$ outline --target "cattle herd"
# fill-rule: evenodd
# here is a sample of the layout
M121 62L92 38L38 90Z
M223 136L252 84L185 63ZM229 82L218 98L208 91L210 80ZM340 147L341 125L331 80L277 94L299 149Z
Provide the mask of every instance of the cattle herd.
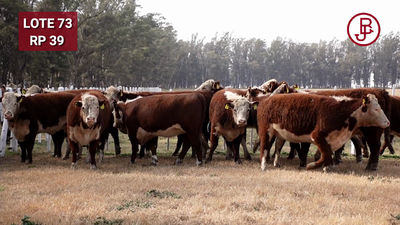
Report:
M139 157L143 155L145 150L151 151L153 165L157 165L158 159L156 154L158 137L169 137L178 136L177 150L172 154L178 156L175 163L180 165L191 146L198 166L211 161L221 135L225 140L227 147L227 156L240 165L239 147L243 146L245 159L252 159L246 147L246 127L256 128L259 137L260 153L261 169L265 170L270 159L270 149L275 141L275 148L273 165L279 167L280 151L285 141L289 141L291 149L289 157L293 158L297 152L301 166L311 170L321 167L327 171L334 163L340 163L340 154L345 143L350 140L355 144L357 161L362 159L361 148L370 149L363 154L370 157L365 170L377 170L379 157L387 146L394 153L390 143L394 135L400 134L400 122L397 116L400 112L400 98L388 94L385 90L372 88L320 91L302 91L295 85L290 87L285 81L279 82L272 78L261 86L244 89L223 88L219 81L209 80L193 91L170 92L129 92L110 86L106 91L90 90L72 90L60 92L48 92L35 85L28 89L25 94L5 93L2 99L4 116L21 148L21 162L32 163L32 153L37 133L49 133L54 143L54 156L61 157L61 147L66 137L68 146L64 159L69 157L69 152L73 151L71 168L75 168L82 147L88 147L91 169L96 169L95 155L98 151L102 162L105 143L110 133L115 141L115 155L120 154L118 130L128 135L132 149L130 162L135 163L140 149ZM318 149L315 162L306 163L310 144L315 144ZM381 137L384 133L384 142L381 148Z

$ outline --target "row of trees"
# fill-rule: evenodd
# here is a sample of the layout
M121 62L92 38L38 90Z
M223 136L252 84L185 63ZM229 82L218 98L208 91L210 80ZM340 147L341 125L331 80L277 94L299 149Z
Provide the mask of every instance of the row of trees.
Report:
M296 83L304 87L350 87L353 81L358 85L369 86L372 73L376 88L396 83L399 79L400 63L400 33L391 33L380 37L377 42L368 47L361 47L354 44L349 40L340 41L336 39L314 43L298 43L278 37L269 44L263 40L254 38L250 40L232 37L230 33L217 34L209 41L194 34L190 40L177 40L174 28L161 16L157 14L138 15L137 11L139 7L134 0L20 0L16 1L0 0L0 74L2 83L13 82L29 86L34 83L43 86L106 86L113 85L136 86L160 86L164 88L192 88L210 78L221 81L224 86L244 87L261 84L272 77L292 84ZM78 52L18 52L18 15L19 11L78 11Z

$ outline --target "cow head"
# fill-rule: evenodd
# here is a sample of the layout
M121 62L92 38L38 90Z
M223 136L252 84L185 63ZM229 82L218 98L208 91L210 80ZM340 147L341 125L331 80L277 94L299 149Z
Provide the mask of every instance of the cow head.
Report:
M246 96L247 97L249 101L253 101L254 99L255 98L263 96L266 96L267 94L267 92L265 90L261 89L258 87L249 87L247 91Z
M245 97L240 99L236 99L232 101L225 104L225 108L226 110L230 110L232 111L233 119L235 123L238 127L245 127L247 124L247 120L249 116L250 108L251 107L256 107L258 106L258 102L252 102L248 101Z
M267 92L271 92L275 90L278 85L278 83L276 79L271 79L269 80L260 86L260 88L266 90Z
M104 109L105 105L103 104L107 104L109 103L103 100L101 101L100 102L96 96L88 94L84 94L81 99L83 100L74 102L74 106L80 108L80 114L83 120L88 126L88 127L92 127L97 121L97 119L99 115L100 110Z
M378 126L382 128L386 128L390 125L389 121L378 102L376 96L372 94L368 94L368 95L363 97L361 109L361 114L360 119L363 127L364 126Z
M107 88L105 92L103 92L103 93L110 103L111 102L113 101L111 100L116 100L116 101L120 100L120 98L123 94L122 90L120 90L114 87L115 86L111 86Z
M21 95L16 95L15 93L11 92L6 92L4 95L3 100L2 98L3 110L4 118L10 121L11 120L17 115L17 111L19 107L19 105L22 101L25 96Z

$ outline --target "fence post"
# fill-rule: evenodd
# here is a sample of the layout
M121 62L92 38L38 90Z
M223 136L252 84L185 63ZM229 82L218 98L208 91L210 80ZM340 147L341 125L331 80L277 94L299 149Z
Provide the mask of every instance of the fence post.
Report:
M51 147L51 135L47 134L46 135L47 149L48 152L51 152L51 149L50 151Z
M12 131L10 137L11 137L10 144L10 146L13 152L17 152L18 150L18 144L16 139L13 133Z
M6 149L7 134L8 130L8 121L6 120L4 120L3 123L0 141L0 157L4 157Z

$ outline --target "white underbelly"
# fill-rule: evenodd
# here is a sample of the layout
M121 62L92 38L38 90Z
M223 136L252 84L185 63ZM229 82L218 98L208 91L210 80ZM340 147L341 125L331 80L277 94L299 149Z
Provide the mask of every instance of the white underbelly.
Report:
M89 143L95 140L99 139L100 135L101 126L97 127L99 128L91 129L84 129L81 124L79 126L69 127L69 131L68 136L71 140L82 145L89 145Z
M61 130L66 128L66 116L64 116L59 118L59 123L53 126L49 127L43 128L43 125L39 122L41 121L37 121L38 125L38 133L47 133L51 135L52 135Z
M270 136L276 136L282 139L286 140L290 142L297 143L306 142L310 143L314 143L312 139L310 134L298 135L295 134L287 130L281 128L279 124L271 124L270 131Z
M179 124L176 124L164 130L159 130L155 132L149 132L145 130L141 127L139 127L136 134L136 138L138 139L139 144L144 144L148 141L158 136L165 137L171 137L178 136L178 135L186 133Z

